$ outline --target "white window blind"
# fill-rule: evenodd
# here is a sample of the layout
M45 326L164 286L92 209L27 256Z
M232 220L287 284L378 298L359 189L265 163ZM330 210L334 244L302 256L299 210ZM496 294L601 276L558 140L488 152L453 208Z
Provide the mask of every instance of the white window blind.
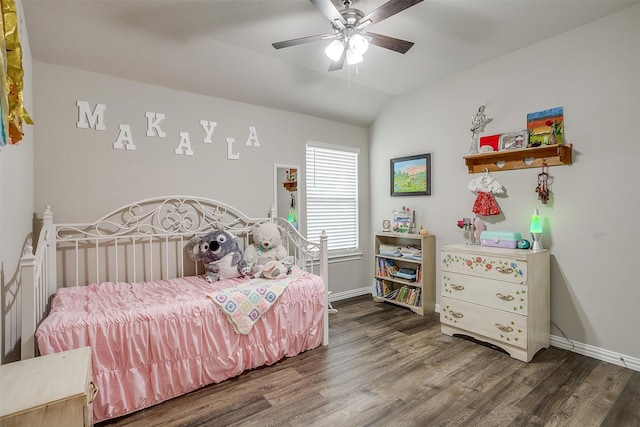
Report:
M317 241L323 230L328 234L328 251L345 251L358 249L358 151L347 147L338 147L315 144L307 144L306 151L306 186L307 216L307 237L313 241Z

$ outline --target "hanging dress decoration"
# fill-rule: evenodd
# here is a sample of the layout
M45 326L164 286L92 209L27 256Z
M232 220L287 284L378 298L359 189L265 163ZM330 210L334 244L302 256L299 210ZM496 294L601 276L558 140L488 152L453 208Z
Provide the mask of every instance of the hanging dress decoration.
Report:
M473 192L477 192L477 196L472 209L473 212L479 215L486 216L497 215L501 213L500 209L492 194L499 194L504 192L503 186L486 171L484 175L475 178L469 183L468 188Z

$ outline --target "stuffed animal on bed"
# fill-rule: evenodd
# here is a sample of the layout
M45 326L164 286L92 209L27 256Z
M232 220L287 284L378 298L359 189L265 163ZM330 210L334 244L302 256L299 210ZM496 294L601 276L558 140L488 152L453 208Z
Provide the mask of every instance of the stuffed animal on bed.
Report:
M279 262L284 260L288 257L288 253L282 242L281 227L271 222L263 222L253 225L251 232L253 242L245 249L244 254L246 261L250 267L250 275L256 277L263 277L263 271L270 271L265 277L274 278L281 275L282 271L291 269L285 263ZM271 263L271 261L277 262L279 263Z
M195 261L200 261L204 264L206 280L212 283L217 281L222 278L232 278L244 276L248 274L249 268L242 251L231 233L223 230L217 230L200 237L195 236L188 242L186 247L189 257Z
M291 271L294 264L294 256L290 256L279 261L267 259L262 265L261 262L266 260L263 258L259 258L252 268L257 270L253 277L262 277L268 279L281 279L286 277ZM259 268L255 267L259 265Z

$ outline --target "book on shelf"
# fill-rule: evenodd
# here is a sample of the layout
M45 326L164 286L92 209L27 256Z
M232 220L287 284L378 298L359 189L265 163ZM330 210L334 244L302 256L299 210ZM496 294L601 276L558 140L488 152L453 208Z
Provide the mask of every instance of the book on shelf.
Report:
M385 280L379 279L377 279L376 278L373 293L374 291L374 295L382 297L389 294L393 291L393 283Z
M377 275L382 277L386 277L391 276L399 271L399 269L396 265L394 261L389 259L377 258Z
M399 288L393 288L393 283L380 279L376 279L376 287L375 291L377 296L414 306L420 306L421 302L421 289L406 285Z
M393 277L395 277L413 281L416 281L417 276L417 272L415 269L405 268L400 268L397 272L393 274Z
M383 279L381 286L381 294L379 295L386 295L390 294L393 290L393 285L391 282L385 281Z
M394 289L393 291L388 294L383 295L384 298L389 299L397 299L397 296L400 290L401 289Z

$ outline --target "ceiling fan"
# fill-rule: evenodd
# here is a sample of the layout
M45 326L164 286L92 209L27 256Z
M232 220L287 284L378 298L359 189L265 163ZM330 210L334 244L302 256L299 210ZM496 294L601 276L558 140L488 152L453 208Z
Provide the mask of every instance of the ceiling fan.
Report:
M346 60L348 65L353 65L363 61L363 56L370 44L388 49L404 54L412 47L414 43L388 36L364 31L368 26L379 22L423 1L424 0L390 0L366 15L362 11L350 7L352 2L348 0L343 0L344 9L338 10L330 0L309 0L330 20L331 32L272 43L273 48L279 49L321 40L333 40L324 51L331 60L329 71L334 71L342 69Z

